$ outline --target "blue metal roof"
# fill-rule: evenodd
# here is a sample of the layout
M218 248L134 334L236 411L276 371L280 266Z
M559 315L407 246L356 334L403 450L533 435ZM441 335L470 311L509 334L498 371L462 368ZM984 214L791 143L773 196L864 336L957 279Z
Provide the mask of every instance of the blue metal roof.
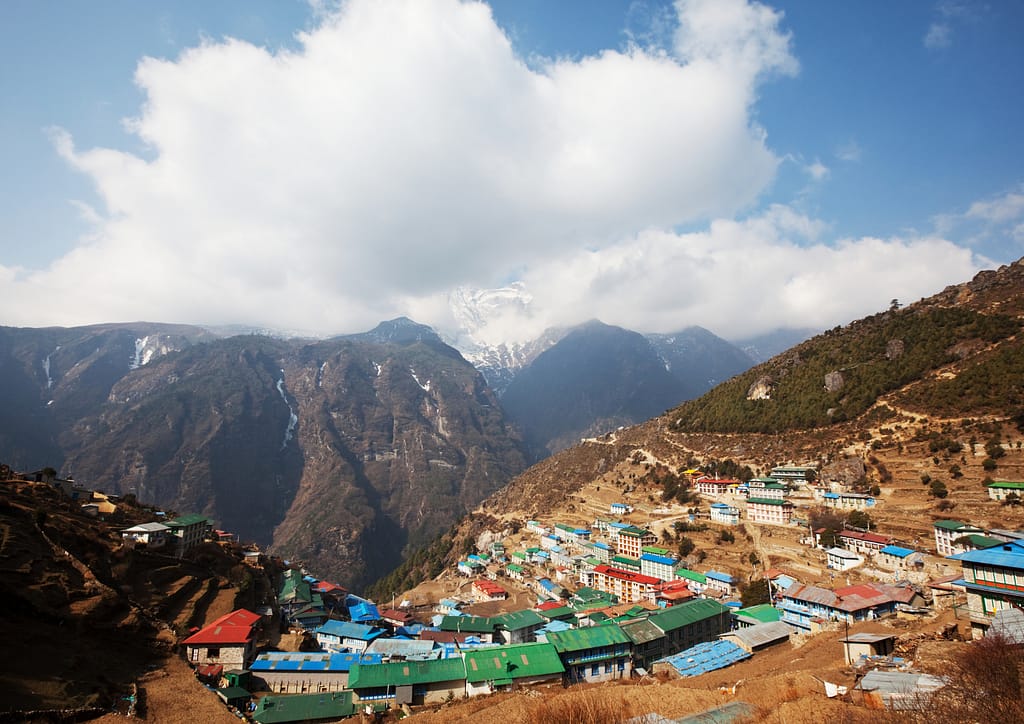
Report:
M1024 546L1018 541L1013 541L995 547L970 551L950 556L949 559L979 564L1009 567L1009 568L1024 569Z
M349 607L350 618L354 621L374 621L380 619L380 615L376 606L369 602L363 602Z
M752 657L752 654L745 651L733 642L720 640L712 642L703 643L675 655L663 658L658 661L668 663L674 667L681 676L695 676L726 667L735 663Z
M913 550L893 545L889 545L881 549L879 553L887 554L899 557L904 558L910 555L914 552Z
M610 550L610 548L608 544L604 542L599 541L593 543L594 547L597 548L605 550Z
M383 634L383 630L357 623L333 620L329 620L314 631L322 634L366 641L377 638Z
M834 493L828 492L830 493L824 493L823 498L832 499L836 499L840 498L840 494Z
M734 583L734 578L729 574L718 572L713 570L707 572L704 577L731 584Z
M364 663L373 664L382 662L382 656L378 654L360 654L350 653L332 654L317 652L268 652L260 655L248 668L252 671L318 671L347 672L354 663Z
M641 556L641 560L672 566L676 565L678 561L673 558L649 553L643 553Z

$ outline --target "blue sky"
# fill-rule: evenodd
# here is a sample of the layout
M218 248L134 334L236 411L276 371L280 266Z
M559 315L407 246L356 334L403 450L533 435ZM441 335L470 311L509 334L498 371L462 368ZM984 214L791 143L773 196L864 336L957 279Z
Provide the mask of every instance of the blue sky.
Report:
M544 326L598 318L644 331L670 331L695 323L732 338L780 327L831 326L879 310L893 296L910 301L1024 255L1024 143L1021 132L1024 6L1017 2L821 3L494 0L490 12L451 0L310 5L304 2L15 2L0 6L0 149L8 171L0 177L0 280L30 302L5 303L2 324L35 325L147 319L199 323L240 323L325 334L366 329L379 319L403 313L442 328L455 325L446 297L451 289L489 290L514 281L530 300L526 312L498 305L477 332L492 339L527 338ZM38 302L43 291L74 294L77 304ZM679 295L678 280L687 279L693 295Z

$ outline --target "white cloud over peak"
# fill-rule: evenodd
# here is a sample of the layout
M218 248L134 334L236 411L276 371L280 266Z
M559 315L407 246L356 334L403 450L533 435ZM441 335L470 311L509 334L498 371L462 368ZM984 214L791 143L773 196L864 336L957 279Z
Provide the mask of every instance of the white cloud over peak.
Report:
M918 278L921 285L959 280L972 264L966 253L941 240L861 240L824 246L820 223L779 206L737 222L727 219L752 210L781 163L752 115L757 83L768 75L798 72L780 12L740 0L679 0L672 48L609 50L584 58L525 63L484 4L454 0L351 0L336 6L317 4L316 26L298 36L298 49L272 51L239 40L207 41L172 61L143 58L135 74L146 101L127 126L149 147L146 156L109 148L78 149L67 131L52 136L59 153L95 184L103 203L90 236L45 270L0 269L17 304L7 306L4 324L39 325L144 319L201 323L235 323L327 334L364 329L401 313L431 324L447 321L446 296L453 287L489 289L519 278L533 296L529 313L501 320L509 336L524 333L515 325L569 324L596 317L652 332L696 324L726 330L842 321L874 300L839 270L882 258L891 265L875 274L898 276L923 249L936 258ZM711 223L707 231L680 235L671 229ZM818 162L807 172L822 177L828 170Z

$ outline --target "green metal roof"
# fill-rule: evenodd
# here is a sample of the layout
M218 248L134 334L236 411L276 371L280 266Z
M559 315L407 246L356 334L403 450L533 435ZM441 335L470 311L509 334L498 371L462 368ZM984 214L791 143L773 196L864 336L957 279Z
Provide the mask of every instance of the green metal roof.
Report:
M466 679L465 663L461 657L444 659L373 664L354 663L350 670L348 686L352 689L371 688L405 685L412 685Z
M781 617L780 611L770 604L758 604L756 605L741 609L735 612L736 616L741 616L753 619L763 623L779 621Z
M278 603L303 602L312 602L312 596L309 584L304 580L301 571L294 569L289 569L283 573L283 579L281 588L278 594Z
M661 638L665 636L664 632L647 619L625 622L621 624L621 629L631 640L635 644L640 645Z
M165 521L165 525L172 528L179 527L186 527L201 523L208 523L208 517L198 514L188 514L190 515L181 516L177 518Z
M629 567L639 569L641 565L640 561L626 556L617 555L611 557L609 561L610 564L618 563L618 564Z
M532 626L542 626L548 621L535 611L530 609L523 610L510 612L491 617L490 621L498 626L507 630L516 630L526 628Z
M549 632L546 637L559 653L570 652L630 643L629 637L616 625L602 625L557 632Z
M642 549L643 552L651 553L657 555L663 556L667 556L672 553L667 549L655 546L644 546Z
M706 584L706 575L684 568L680 568L675 571L675 577L689 580L703 584Z
M568 606L561 606L540 611L539 614L548 620L573 618L575 613L574 609Z
M641 537L653 535L650 531L636 526L627 526L627 527L620 529L618 534L621 535L637 536Z
M650 615L648 619L665 632L675 630L702 620L717 616L728 610L728 608L710 599L699 599L679 604Z
M261 724L314 721L325 719L337 719L353 715L355 711L352 691L341 691L310 694L262 696L252 717Z
M788 501L779 499L757 498L749 498L747 502L750 503L756 503L783 506L792 506L793 504Z
M956 531L968 526L964 523L952 520L942 520L934 522L934 527L952 531Z
M523 572L524 568L520 565L511 563L506 566L506 570L512 572Z
M1003 544L1003 540L978 534L968 534L959 539L954 540L952 544L956 545L965 538L971 545L979 549L991 548Z
M466 651L465 656L465 670L466 678L471 684L483 681L534 677L563 673L564 669L555 647L549 643L530 643Z
M516 551L511 553L511 556L518 559L526 560L527 557L526 553L520 551Z
M1024 490L1024 482L1002 481L996 481L986 486L989 488Z
M478 633L485 633L489 634L494 632L496 625L492 619L487 617L473 616L444 616L439 627L441 631L455 632Z

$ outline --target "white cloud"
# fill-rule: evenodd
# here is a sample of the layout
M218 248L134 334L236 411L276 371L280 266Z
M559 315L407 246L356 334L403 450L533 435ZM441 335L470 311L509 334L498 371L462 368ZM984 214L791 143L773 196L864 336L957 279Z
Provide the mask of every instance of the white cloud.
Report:
M976 268L969 253L939 239L853 240L827 245L824 224L779 205L740 221L728 220L755 207L781 163L752 117L758 82L768 75L798 72L779 13L755 2L680 0L672 48L609 50L591 57L525 63L483 4L453 0L352 0L337 7L316 3L316 26L298 36L299 49L270 51L238 40L207 41L172 61L144 59L135 74L146 101L128 127L149 146L146 157L107 148L79 149L64 130L52 134L57 153L94 182L104 205L88 238L45 270L0 269L8 291L5 324L42 325L142 319L204 323L241 323L326 334L365 329L398 313L441 326L451 322L446 296L453 287L492 288L520 278L534 298L527 311L504 314L494 327L513 339L551 324L571 324L593 317L647 331L669 331L695 323L732 335L781 325L828 326L963 279ZM667 230L711 222L707 231L680 235ZM820 178L828 169L817 160L806 170Z
M834 154L837 159L847 162L860 162L863 153L862 149L856 141L851 140L837 147Z
M885 309L893 297L907 303L969 278L980 268L971 252L940 238L844 239L830 245L823 240L827 226L786 206L773 206L763 213L743 221L715 220L707 231L685 234L654 230L642 232L600 252L579 251L552 259L531 269L524 279L533 301L529 310L521 315L523 325L533 325L533 331L592 318L646 332L671 332L696 324L733 339L783 326L828 328ZM507 308L500 324L511 330Z
M1024 217L1024 194L1020 191L1011 191L992 199L974 202L965 214L967 218L980 220L996 224L1006 223Z
M944 22L933 22L929 26L924 38L923 42L926 48L933 49L939 49L949 47L952 41L952 29L948 23Z
M804 166L804 171L815 181L821 181L828 177L830 170L828 167L821 163L820 159L815 159L815 161Z

